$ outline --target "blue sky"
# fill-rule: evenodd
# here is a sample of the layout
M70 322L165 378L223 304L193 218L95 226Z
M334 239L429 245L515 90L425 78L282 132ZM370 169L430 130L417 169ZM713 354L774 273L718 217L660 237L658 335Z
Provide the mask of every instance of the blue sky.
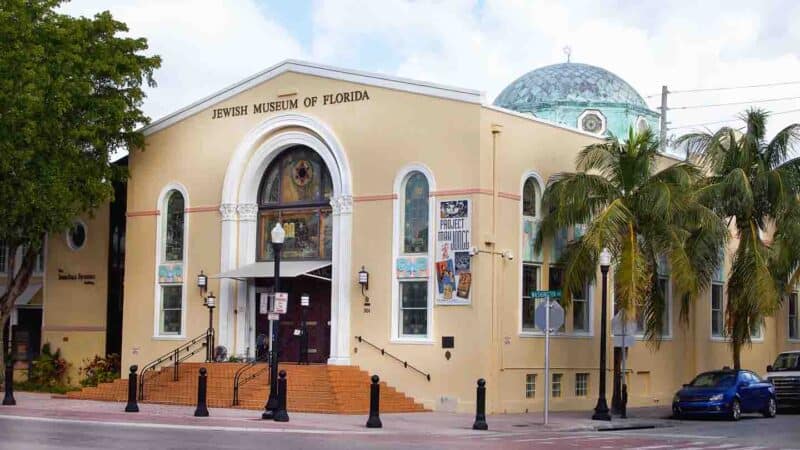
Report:
M674 90L736 86L800 80L800 2L789 0L703 2L680 0L641 2L618 0L443 0L439 1L371 0L74 0L62 7L66 13L86 16L106 8L129 25L133 35L147 37L152 51L164 57L163 67L155 74L160 87L149 91L144 108L151 117L158 118L222 88L288 58L400 76L483 91L490 103L502 88L529 70L566 60L562 48L571 46L573 61L601 66L621 76L642 94L653 108L658 107L659 93L663 84ZM767 88L671 94L670 106L706 105L786 97L800 97L800 83ZM670 110L671 125L677 134L689 130L686 125L733 119L746 105ZM800 100L790 99L758 104L779 114L773 117L772 130L800 120Z

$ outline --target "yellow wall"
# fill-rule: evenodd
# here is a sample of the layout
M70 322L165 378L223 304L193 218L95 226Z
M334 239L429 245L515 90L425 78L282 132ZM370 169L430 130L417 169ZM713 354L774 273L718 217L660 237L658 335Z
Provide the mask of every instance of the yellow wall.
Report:
M50 342L52 350L61 349L62 356L71 364L69 369L68 376L72 384L77 384L80 378L79 369L85 360L105 353L108 255L109 209L106 205L97 210L93 217L81 217L87 227L86 243L80 250L73 250L68 247L65 233L52 234L48 236L48 243L44 287L42 344ZM59 275L94 275L94 285L86 280L59 279Z

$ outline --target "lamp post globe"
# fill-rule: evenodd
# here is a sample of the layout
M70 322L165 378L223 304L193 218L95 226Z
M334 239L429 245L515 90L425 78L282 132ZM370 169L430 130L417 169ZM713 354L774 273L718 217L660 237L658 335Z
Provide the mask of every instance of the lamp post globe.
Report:
M265 410L262 414L262 420L274 419L275 413L279 407L279 402L277 389L279 347L279 331L276 322L271 320L271 327L272 348L269 359L270 369L270 375L269 379L270 385L269 396L265 405ZM282 246L284 242L286 233L279 221L272 229L270 233L274 259L274 294L280 293L280 266ZM273 298L273 308L274 306L274 296Z
M285 231L280 223L276 223L271 232L271 240L272 244L283 244L285 239Z
M216 302L216 298L211 291L208 296L205 297L204 301L204 305L208 308L209 312L209 323L207 333L207 362L214 362L214 348L215 342L214 338L213 317L213 310L215 307Z
M593 420L602 420L607 421L612 420L609 411L606 399L606 362L607 340L607 297L608 287L607 282L608 272L611 261L611 253L606 249L603 250L599 256L599 260L602 277L602 289L601 322L600 356L599 381L599 393L597 402L592 417Z

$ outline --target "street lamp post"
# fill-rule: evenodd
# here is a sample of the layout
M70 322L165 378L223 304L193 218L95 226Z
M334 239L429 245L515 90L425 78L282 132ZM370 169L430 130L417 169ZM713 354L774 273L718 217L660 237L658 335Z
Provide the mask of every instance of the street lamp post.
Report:
M205 301L205 305L209 311L209 322L207 334L207 362L214 362L214 348L215 342L214 338L213 317L213 310L215 307L215 302L216 298L211 291L210 294L206 297Z
M272 332L272 348L269 359L270 365L270 391L269 395L262 418L263 420L273 419L276 412L279 406L279 402L277 390L278 368L279 342L279 335L278 324L270 320ZM275 227L271 231L271 242L273 250L274 260L274 295L280 292L280 260L282 247L285 237L285 232L280 223L276 223ZM273 308L275 303L273 298Z
M600 265L602 276L602 295L601 318L600 361L599 388L599 394L592 419L610 421L611 419L606 399L606 363L607 341L607 291L608 293L607 279L611 256L607 249L603 249L600 255Z

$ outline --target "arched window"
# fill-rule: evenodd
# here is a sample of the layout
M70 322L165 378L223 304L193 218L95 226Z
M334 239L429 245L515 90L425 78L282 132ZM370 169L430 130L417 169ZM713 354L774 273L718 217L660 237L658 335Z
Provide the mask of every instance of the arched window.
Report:
M411 170L401 177L398 187L399 192L395 214L399 235L396 236L397 260L395 261L397 280L393 319L394 339L424 342L430 338L431 297L430 264L430 228L431 210L430 183L426 174L419 170Z
M282 251L282 257L289 260L330 260L332 252L332 228L330 200L332 193L332 181L327 167L319 155L311 149L303 146L297 146L286 150L274 159L265 172L259 192L259 234L258 259L262 261L273 259L270 241L270 232L275 223L280 222L286 231L286 237Z
M540 252L535 251L534 244L540 223L541 203L541 190L538 180L533 176L529 176L523 184L522 201L522 294L522 331L536 331L534 320L535 309L539 302L531 296L531 292L539 289L542 270L542 260Z
M174 188L168 190L164 196L160 205L161 221L159 227L161 233L158 248L157 282L156 337L182 337L184 333L184 327L185 293L183 288L186 247L186 222L185 218L186 200L184 193Z
M164 262L179 262L183 260L184 238L184 224L185 204L183 195L178 190L172 190L167 194L166 211L164 218L165 224L164 248L163 253Z
M412 172L407 178L404 189L403 206L403 215L404 219L403 230L403 253L409 254L428 253L429 202L429 189L427 180L424 174L420 172Z

